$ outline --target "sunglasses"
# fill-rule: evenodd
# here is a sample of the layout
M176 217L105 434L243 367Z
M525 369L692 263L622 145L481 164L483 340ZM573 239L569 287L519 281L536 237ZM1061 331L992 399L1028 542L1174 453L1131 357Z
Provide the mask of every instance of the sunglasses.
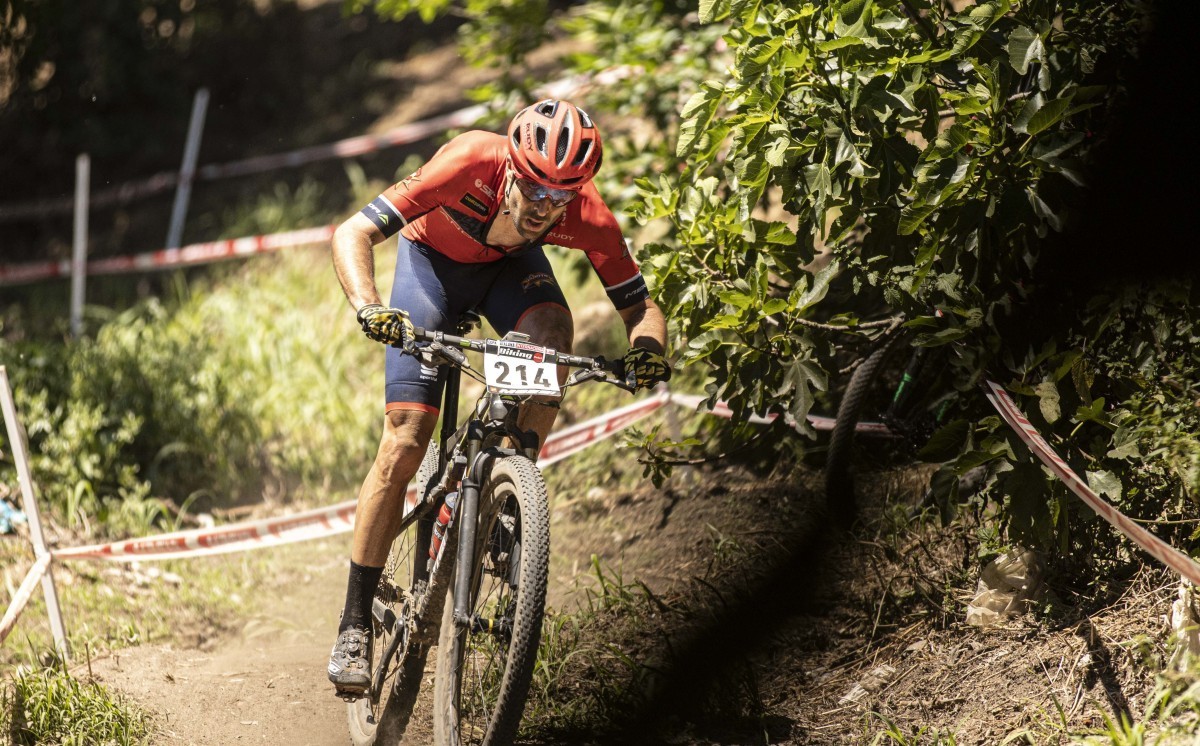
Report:
M535 202L548 198L552 206L558 207L567 206L579 193L571 190L549 188L537 183L519 177L514 180L518 188L526 199Z

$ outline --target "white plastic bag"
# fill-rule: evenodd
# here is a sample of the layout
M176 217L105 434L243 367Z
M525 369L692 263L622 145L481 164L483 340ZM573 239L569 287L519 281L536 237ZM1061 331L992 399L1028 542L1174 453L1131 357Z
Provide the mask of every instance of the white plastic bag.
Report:
M1041 590L1042 580L1042 560L1034 551L1015 548L997 558L984 567L977 585L976 594L967 606L966 623L985 629L996 625L1013 615L1023 613L1037 597Z

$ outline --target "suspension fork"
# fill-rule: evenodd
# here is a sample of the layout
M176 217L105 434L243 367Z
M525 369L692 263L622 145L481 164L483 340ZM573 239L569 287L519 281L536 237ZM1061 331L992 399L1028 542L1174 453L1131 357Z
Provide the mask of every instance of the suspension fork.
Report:
M457 627L470 623L470 611L471 579L475 557L475 548L480 502L480 483L478 477L482 470L478 462L483 440L483 428L477 423L471 423L467 438L467 459L468 469L461 482L460 495L461 513L459 517L459 529L454 590L454 621Z

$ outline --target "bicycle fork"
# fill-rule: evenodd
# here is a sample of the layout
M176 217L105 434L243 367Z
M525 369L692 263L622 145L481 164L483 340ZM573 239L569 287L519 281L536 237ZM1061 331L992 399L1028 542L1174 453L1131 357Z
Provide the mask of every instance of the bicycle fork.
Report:
M459 518L459 543L457 549L457 563L454 590L454 624L460 627L470 623L470 598L480 500L480 484L478 478L482 465L479 456L482 441L481 432L478 438L474 437L468 438L467 463L472 466L461 482L460 501L462 509Z

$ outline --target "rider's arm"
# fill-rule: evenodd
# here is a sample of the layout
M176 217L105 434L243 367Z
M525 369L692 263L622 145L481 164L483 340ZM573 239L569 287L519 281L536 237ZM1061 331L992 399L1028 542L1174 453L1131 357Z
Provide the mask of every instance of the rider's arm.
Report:
M382 303L374 278L374 260L373 247L385 239L383 234L370 219L360 212L349 218L336 229L332 241L332 255L335 271L348 301L356 311L366 305Z
M646 298L630 306L617 310L625 324L631 347L639 347L661 355L665 355L666 345L666 323L662 311L652 299Z

